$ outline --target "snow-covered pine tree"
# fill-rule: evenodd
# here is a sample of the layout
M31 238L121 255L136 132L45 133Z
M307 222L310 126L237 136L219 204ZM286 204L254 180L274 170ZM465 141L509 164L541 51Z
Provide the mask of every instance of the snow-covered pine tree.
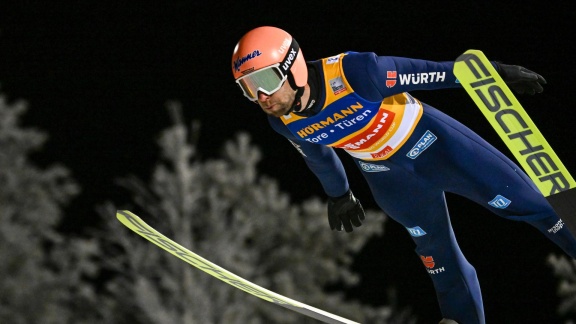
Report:
M0 94L0 309L0 323L78 323L94 321L98 318L93 305L102 301L95 297L96 293L86 275L95 271L96 267L89 257L98 251L93 241L65 237L56 229L64 215L63 209L79 191L79 187L72 178L68 169L60 165L55 165L45 168L37 166L30 158L31 153L42 149L48 135L36 129L21 127L20 119L29 107L25 101L8 102L6 96Z
M559 256L551 253L548 257L548 263L553 269L554 274L558 279L558 288L557 293L561 300L557 310L559 314L567 318L574 317L576 314L576 261L570 259L563 255ZM570 321L569 323L574 323L574 321Z

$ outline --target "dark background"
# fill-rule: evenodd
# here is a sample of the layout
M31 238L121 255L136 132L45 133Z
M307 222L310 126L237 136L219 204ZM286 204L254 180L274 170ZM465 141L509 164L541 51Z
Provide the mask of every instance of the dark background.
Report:
M112 182L117 177L133 174L147 177L157 159L156 139L159 132L171 123L164 104L169 100L181 101L187 121L200 120L202 125L199 148L203 158L217 157L222 144L240 130L248 132L265 154L259 170L282 181L281 186L297 202L314 195L323 196L321 188L289 143L271 130L257 107L244 98L233 82L230 65L232 50L238 39L250 29L262 25L273 25L289 31L300 43L306 59L317 59L349 50L441 61L454 59L468 49L480 49L491 59L527 67L542 74L548 82L543 94L518 98L569 170L576 172L572 151L576 146L574 142L573 61L575 9L567 5L570 1L531 1L503 3L492 1L435 2L431 1L373 1L363 2L323 1L255 2L239 1L198 3L194 1L20 1L6 4L0 13L0 90L11 100L26 99L31 107L23 121L24 125L37 127L49 133L50 139L42 152L34 156L38 164L45 165L58 161L68 166L83 187L83 194L69 207L63 231L79 232L102 222L92 208L107 199L123 200L126 194ZM550 252L561 252L534 229L525 224L504 220L461 198L449 195L448 201L456 234L464 253L477 270L482 287L488 323L554 323L560 321L556 314L556 282L544 260ZM362 286L349 292L350 296L375 304L388 303L386 288L396 286L400 306L409 306L427 323L436 323L440 318L431 284L404 228L389 221L385 237L372 240L354 264L363 277ZM441 90L432 92L413 92L416 97L446 112L468 125L506 153L507 149L463 90ZM367 208L376 208L360 174L353 168L348 168L352 188ZM303 174L288 179L285 174Z

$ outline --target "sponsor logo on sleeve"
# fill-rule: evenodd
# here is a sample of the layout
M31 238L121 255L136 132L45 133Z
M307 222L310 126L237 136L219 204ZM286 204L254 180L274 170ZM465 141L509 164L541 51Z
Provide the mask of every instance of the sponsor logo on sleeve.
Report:
M410 159L415 159L432 144L437 140L437 138L431 131L427 130L425 133L414 146L407 154L407 157L412 158Z
M406 74L398 74L397 71L387 71L387 75L386 86L389 88L393 87L397 84L397 80L399 80L401 85L413 85L433 83L440 82L444 82L446 78L446 72L426 72Z
M417 226L416 227L408 228L408 227L406 228L410 234L411 236L415 237L419 237L423 236L427 234L421 227Z
M511 200L510 200L505 197L501 195L497 195L494 199L487 203L491 206L500 209L504 209L508 207L511 203Z
M387 75L386 86L389 88L391 88L395 86L397 82L396 77L397 79L397 71L387 71Z
M412 85L425 84L439 82L445 82L446 72L421 72L423 73L401 74L400 73L399 77L401 85Z

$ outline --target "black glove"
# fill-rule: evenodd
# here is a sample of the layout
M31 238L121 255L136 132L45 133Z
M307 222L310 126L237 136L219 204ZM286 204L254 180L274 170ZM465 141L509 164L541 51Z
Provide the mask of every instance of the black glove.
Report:
M343 196L337 197L329 197L328 202L328 216L330 228L333 230L342 231L344 228L346 232L352 232L353 230L352 224L356 227L362 226L362 222L365 218L365 213L359 200L355 198L350 189Z
M499 73L508 86L516 92L523 95L524 93L532 95L536 93L541 93L543 90L542 84L547 84L546 80L540 75L523 67L515 65L508 65L497 62L496 63L499 69Z

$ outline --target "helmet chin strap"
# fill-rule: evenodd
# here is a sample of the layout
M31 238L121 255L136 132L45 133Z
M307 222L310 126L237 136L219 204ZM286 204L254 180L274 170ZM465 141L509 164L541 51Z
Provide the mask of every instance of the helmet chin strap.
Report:
M300 112L305 109L304 108L302 105L301 101L301 97L302 97L304 91L304 87L299 87L296 92L294 102L289 112Z
M288 76L288 81L290 85L293 90L296 90L295 98L292 106L290 109L286 114L287 115L291 113L292 112L299 112L303 110L303 107L301 102L301 98L304 92L304 87L297 87L293 76L290 72Z

